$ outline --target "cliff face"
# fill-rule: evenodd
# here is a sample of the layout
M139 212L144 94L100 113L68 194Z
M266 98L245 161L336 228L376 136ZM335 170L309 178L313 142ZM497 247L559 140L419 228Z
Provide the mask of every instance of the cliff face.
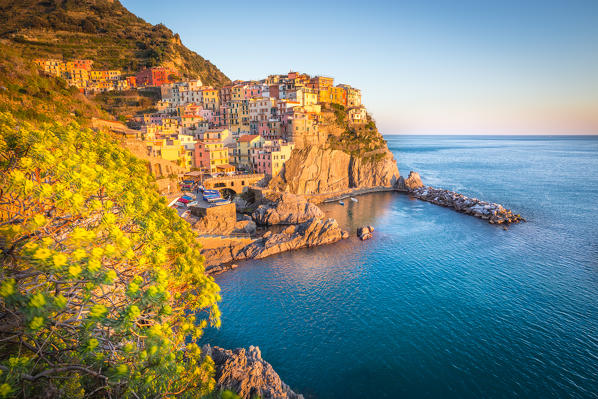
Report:
M394 157L390 151L386 148L362 155L350 154L346 152L321 146L309 146L300 150L294 151L291 157L285 164L284 170L280 175L273 178L270 184L272 188L297 194L313 194L332 193L357 188L365 188L382 186L389 187L394 186L400 175Z
M341 106L323 106L316 129L295 138L296 147L280 174L272 179L269 185L272 189L299 194L329 194L355 189L378 187L391 187L395 185L400 176L395 160L382 136L378 131L373 120L368 116L367 123L353 123L348 120L348 110Z

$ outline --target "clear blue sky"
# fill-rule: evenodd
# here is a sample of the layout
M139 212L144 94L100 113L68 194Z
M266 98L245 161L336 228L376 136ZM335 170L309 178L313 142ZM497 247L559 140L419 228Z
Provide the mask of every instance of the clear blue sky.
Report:
M122 4L137 15L154 24L161 22L180 35L184 44L212 62L232 79L259 79L274 73L285 73L290 70L333 76L337 83L347 83L362 89L364 102L383 133L511 133L598 133L598 0L516 0L492 1L488 0L338 1L275 1L121 0Z

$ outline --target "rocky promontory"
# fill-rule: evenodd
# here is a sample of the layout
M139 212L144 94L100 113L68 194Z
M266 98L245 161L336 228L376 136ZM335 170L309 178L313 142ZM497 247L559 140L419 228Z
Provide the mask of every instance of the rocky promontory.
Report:
M244 399L250 399L258 397L265 399L303 399L303 395L297 394L287 385L281 379L271 365L262 358L259 347L250 346L248 350L242 348L231 350L227 350L219 347L206 345L202 349L214 361L215 369L216 391L230 390Z
M282 171L270 181L269 187L275 190L297 194L312 195L334 195L354 189L381 187L393 187L400 176L394 156L389 150L385 141L377 129L374 121L369 114L365 119L355 120L350 117L352 109L332 104L324 105L313 132L301 134L295 137L296 145L290 157L285 163Z
M277 233L269 231L259 238L252 240L233 239L229 240L222 240L222 245L202 249L202 254L205 258L204 264L208 273L223 271L220 265L244 259L257 259L283 252L303 248L311 247L333 243L349 237L348 232L342 230L335 219L327 219L313 218L305 222L289 226L282 231Z
M351 154L340 150L317 146L310 146L293 152L291 157L285 164L283 171L270 182L270 187L279 190L299 194L315 194L336 193L348 190L369 187L392 187L397 181L400 175L394 157L390 151L385 148L361 155Z

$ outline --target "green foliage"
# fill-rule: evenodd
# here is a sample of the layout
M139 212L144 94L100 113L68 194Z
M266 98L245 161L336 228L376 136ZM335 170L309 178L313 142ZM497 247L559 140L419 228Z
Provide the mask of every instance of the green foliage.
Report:
M328 144L330 148L346 152L354 156L367 156L375 160L380 160L385 156L382 154L372 154L385 148L386 142L377 130L375 123L372 119L368 117L368 124L349 124L346 119L346 112L345 107L335 104L330 104L330 108L334 111L336 125L344 131L338 136L330 135L328 138Z
M103 134L80 128L77 124L47 124L37 128L0 112L0 245L2 260L0 279L0 396L32 397L41 395L65 397L103 396L122 397L175 396L199 397L213 390L213 362L201 352L197 342L207 325L219 325L218 288L211 277L205 276L199 246L186 223L167 207L150 182L145 165Z

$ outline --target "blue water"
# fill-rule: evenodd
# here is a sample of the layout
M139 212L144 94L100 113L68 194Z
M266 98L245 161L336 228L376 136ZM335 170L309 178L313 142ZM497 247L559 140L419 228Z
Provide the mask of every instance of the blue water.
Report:
M381 193L359 197L359 203L329 204L324 210L351 231L366 223L376 226L374 239L362 243L355 238L328 246L286 253L258 261L245 262L237 269L215 278L222 289L222 329L208 331L206 341L228 348L258 345L265 357L292 388L312 398L513 398L598 398L598 157L598 137L547 137L387 136L388 142L398 161L402 175L417 169L426 183L506 205L528 219L528 223L513 226L507 231L478 219L395 193Z

